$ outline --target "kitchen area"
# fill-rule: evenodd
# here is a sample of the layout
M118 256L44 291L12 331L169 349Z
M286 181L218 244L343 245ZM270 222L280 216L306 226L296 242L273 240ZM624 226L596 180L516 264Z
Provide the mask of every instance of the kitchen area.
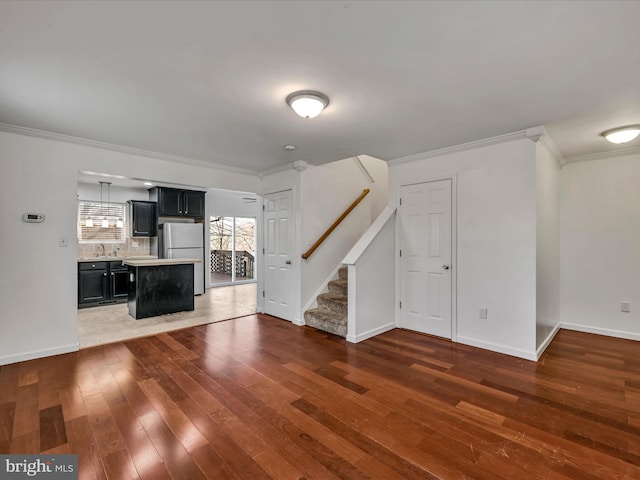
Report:
M217 288L204 295L209 284L208 239L209 235L206 214L205 191L181 186L158 186L137 180L117 179L80 173L78 184L78 260L78 333L81 347L96 345L255 313L255 285Z

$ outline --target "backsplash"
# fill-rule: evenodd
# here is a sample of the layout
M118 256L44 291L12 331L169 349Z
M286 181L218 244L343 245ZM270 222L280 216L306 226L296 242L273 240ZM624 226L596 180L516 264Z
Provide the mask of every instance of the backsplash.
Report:
M103 243L105 251L105 255L111 255L115 252L119 256L150 255L150 239L143 237L137 237L135 238L127 238L125 243ZM77 244L78 257L81 258L96 256L96 254L102 254L102 248L99 244L89 243ZM137 246L132 245L135 242Z

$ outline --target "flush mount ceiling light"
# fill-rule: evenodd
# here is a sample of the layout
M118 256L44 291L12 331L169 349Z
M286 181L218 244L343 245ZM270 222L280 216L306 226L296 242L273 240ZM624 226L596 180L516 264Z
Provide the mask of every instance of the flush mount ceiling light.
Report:
M640 125L630 125L628 126L620 127L603 132L602 136L611 143L618 144L630 142L640 135Z
M319 115L322 111L329 103L329 98L322 93L315 91L306 90L294 92L287 96L286 103L300 116L304 118L313 118Z

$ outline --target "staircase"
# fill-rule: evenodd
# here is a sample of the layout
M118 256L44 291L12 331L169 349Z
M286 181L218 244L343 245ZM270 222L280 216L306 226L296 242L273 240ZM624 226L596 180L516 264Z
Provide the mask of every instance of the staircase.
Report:
M320 294L317 298L318 307L305 311L304 316L306 325L346 338L347 330L348 303L347 290L348 292L347 267L344 266L339 269L339 279L335 280L331 280L328 284L329 292Z

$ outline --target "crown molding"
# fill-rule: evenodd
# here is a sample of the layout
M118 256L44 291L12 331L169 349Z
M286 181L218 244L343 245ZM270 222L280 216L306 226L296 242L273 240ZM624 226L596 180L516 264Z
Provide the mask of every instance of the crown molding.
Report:
M526 137L528 138L536 144L545 133L545 130L543 126L538 126L527 129L525 132Z
M270 168L259 172L258 174L261 179L267 176L285 171L294 169L294 163L288 163L286 164Z
M0 122L0 131L39 138L46 139L118 152L121 153L168 161L183 164L254 176L258 176L259 172L255 170L240 168L173 155L131 147L108 143L52 132Z
M543 134L540 139L540 144L545 147L552 157L557 161L560 168L566 164L566 160L560 151L555 143L545 130L547 129L543 129Z
M587 161L598 160L605 159L630 155L640 154L640 147L633 147L631 148L622 149L618 150L596 153L570 157L565 157L565 164L572 163L577 163Z
M478 140L426 152L391 160L387 163L391 166L394 166L432 158L455 153L467 151L475 149L522 139L528 138L535 142L542 134L542 127L534 127L529 129L496 136L485 139Z
M354 161L359 168L366 179L367 179L368 183L372 184L376 182L362 161L359 157L359 155L355 155L357 156L352 157Z
M298 160L293 162L278 166L265 170L259 172L258 174L261 179L265 177L270 175L279 173L290 170L294 170L298 172L304 171L309 167L309 163L303 160Z
M309 163L303 160L298 160L294 162L293 163L293 169L299 172L303 171L308 168Z

